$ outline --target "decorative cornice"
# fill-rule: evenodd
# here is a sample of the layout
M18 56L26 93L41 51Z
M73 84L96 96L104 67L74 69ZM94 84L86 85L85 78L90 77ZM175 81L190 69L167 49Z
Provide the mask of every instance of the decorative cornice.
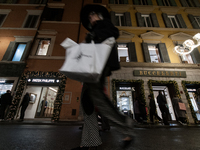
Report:
M65 4L63 3L47 3L47 6L51 8L64 8Z
M189 14L198 15L199 17L200 13L200 8L195 8L197 7L193 8L195 7L191 8L187 8L186 7L185 12Z
M143 13L147 13L148 14L152 13L155 8L154 6L142 5L144 6L136 6L135 8L138 12Z
M140 35L140 36L143 40L146 39L154 39L159 40L163 38L164 36L164 35L151 31L150 32L146 32L146 33Z
M173 15L177 14L177 12L181 9L178 7L161 7L160 10L161 11L164 13L165 13L169 15Z
M178 32L180 33L173 34L169 36L169 38L176 41L176 40L180 40L184 41L188 39L192 39L193 36L190 35L182 32Z
M119 38L132 38L136 35L135 34L125 31L121 30L119 31L120 35Z
M120 4L110 4L108 5L111 10L117 12L124 12L128 11L131 6L132 5Z
M184 69L182 68L189 69L200 69L200 65L196 64L189 64L173 63L154 63L138 62L120 62L120 66L123 67L140 67L155 68L172 68L172 69L177 68Z
M57 33L57 31L53 30L39 30L38 32L41 36L42 34L45 35L56 35Z

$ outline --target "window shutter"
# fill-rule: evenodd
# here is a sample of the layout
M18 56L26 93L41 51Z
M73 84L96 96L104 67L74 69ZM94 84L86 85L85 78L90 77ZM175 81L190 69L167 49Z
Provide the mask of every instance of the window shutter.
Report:
M134 5L139 5L139 0L133 0Z
M124 4L128 4L128 0L124 0Z
M110 12L111 18L111 22L116 26L117 25L115 13L116 12L112 11Z
M165 62L170 63L170 61L167 49L165 43L159 43L158 46L159 52L161 56L162 61Z
M149 5L153 5L151 0L147 0L147 4Z
M29 0L29 4L35 4L35 0Z
M172 6L177 6L176 2L174 1L176 0L170 0L171 7Z
M157 0L157 4L160 6L163 6L164 5L162 1L163 0Z
M181 3L183 7L188 7L186 0L180 0Z
M170 20L167 15L166 13L162 13L162 16L165 24L167 28L172 28L172 26Z
M114 0L109 0L110 5L111 4L114 4Z
M4 55L2 60L5 61L10 61L12 56L13 56L15 49L16 51L17 43L15 41L11 41Z
M194 3L196 7L200 7L200 4L198 0L193 0Z
M153 27L160 27L158 22L157 17L155 13L151 13L150 15L152 23L153 23Z
M195 20L193 15L189 14L188 13L188 17L194 29L200 29L200 28Z
M42 4L46 4L48 0L43 0Z
M179 14L175 15L175 16L178 22L180 27L183 28L187 28L187 27L184 20L183 19L182 15L180 14Z
M126 26L132 26L131 19L130 12L126 12L124 13Z
M30 41L28 42L27 42L24 52L20 61L25 61L26 58L30 49L31 45L31 41Z
M18 1L19 0L13 0L13 4L16 4Z
M137 12L136 15L137 23L139 27L144 27L143 20L141 16L141 13Z
M190 54L192 57L195 64L196 64L200 63L200 54L198 50L198 48L195 48Z
M144 56L145 61L147 62L151 62L151 61L148 48L148 44L146 43L142 43L142 48Z
M129 58L130 62L137 62L137 57L136 53L135 44L134 42L130 42L126 45L128 46L128 50Z

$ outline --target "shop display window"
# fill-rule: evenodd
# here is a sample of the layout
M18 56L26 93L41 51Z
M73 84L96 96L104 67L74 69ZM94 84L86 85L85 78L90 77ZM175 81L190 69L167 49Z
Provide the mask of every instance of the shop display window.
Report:
M7 89L8 90L12 91L12 89L14 81L12 80L10 81L4 81L0 82L0 96L5 93L6 93Z

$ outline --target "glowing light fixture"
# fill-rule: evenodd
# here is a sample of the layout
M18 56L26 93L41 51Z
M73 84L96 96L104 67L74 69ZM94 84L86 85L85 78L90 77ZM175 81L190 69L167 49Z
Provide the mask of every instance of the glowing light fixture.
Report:
M197 33L197 34L193 36L193 39L197 41L197 44L195 44L193 40L189 39L189 40L184 41L183 46L175 46L174 48L175 52L176 52L182 55L186 55L192 52L196 47L200 46L200 33Z

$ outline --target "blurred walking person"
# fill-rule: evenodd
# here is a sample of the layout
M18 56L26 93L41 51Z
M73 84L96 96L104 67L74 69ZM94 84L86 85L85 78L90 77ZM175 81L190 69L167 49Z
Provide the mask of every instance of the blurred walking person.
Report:
M28 92L24 95L23 100L20 106L21 108L20 118L19 121L24 121L25 112L28 106L30 101L30 97Z
M12 101L11 91L9 90L7 90L6 93L1 96L1 104L0 117L1 121L2 121L6 120L6 116L4 116L8 113L6 111L10 105L11 105Z

